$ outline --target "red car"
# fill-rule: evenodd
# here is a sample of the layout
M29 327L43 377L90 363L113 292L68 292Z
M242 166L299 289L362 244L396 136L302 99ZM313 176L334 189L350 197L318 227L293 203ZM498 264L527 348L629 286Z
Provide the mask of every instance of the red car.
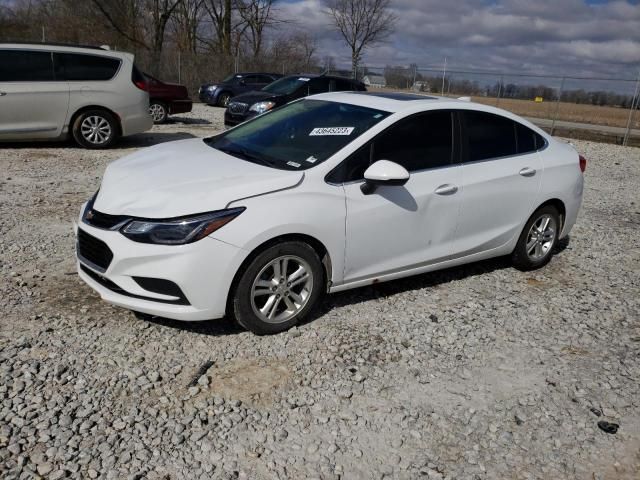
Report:
M189 96L187 88L184 85L165 83L145 73L148 83L149 95L150 99L149 110L155 124L160 124L166 122L168 116L173 114L186 113L192 111L192 101Z

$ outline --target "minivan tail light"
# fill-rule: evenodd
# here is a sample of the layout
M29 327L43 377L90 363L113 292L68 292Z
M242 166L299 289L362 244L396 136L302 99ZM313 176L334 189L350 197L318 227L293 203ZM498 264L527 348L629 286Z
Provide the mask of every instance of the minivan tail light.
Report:
M579 155L579 164L581 172L584 173L586 169L587 161L585 157L581 155Z
M137 80L138 81L134 81L134 85L138 88L144 91L148 91L148 87L146 82L145 81Z
M132 69L132 81L135 86L141 90L145 91L149 91L149 85L147 80L144 74L134 65Z

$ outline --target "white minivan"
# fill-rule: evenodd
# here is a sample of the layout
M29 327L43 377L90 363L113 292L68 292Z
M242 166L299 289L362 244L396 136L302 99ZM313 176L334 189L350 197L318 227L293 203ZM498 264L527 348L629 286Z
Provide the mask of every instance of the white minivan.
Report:
M149 99L146 79L136 67L133 54L112 51L98 47L81 47L47 44L0 43L0 141L62 140L71 137L80 145L87 148L107 148L119 137L142 132L151 129L153 122L148 111Z

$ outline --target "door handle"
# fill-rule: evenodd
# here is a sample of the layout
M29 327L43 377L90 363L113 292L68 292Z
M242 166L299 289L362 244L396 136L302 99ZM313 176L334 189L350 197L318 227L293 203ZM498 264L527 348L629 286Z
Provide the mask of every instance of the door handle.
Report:
M435 193L441 195L450 195L455 193L458 191L458 187L454 185L448 184L444 184L435 189Z
M528 177L534 176L536 174L536 170L532 168L528 167L527 167L520 169L519 173L521 176Z
M7 95L7 93L5 92L0 91L0 97L3 96Z

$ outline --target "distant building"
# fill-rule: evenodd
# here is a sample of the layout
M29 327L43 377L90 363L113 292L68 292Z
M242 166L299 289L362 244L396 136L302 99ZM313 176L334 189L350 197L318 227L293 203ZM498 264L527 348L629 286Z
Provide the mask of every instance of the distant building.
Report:
M431 89L429 83L425 81L415 81L412 87L412 90L418 92L423 92L430 93Z
M386 87L386 80L384 76L374 75L366 75L363 79L365 86L370 87L378 88L382 88Z

